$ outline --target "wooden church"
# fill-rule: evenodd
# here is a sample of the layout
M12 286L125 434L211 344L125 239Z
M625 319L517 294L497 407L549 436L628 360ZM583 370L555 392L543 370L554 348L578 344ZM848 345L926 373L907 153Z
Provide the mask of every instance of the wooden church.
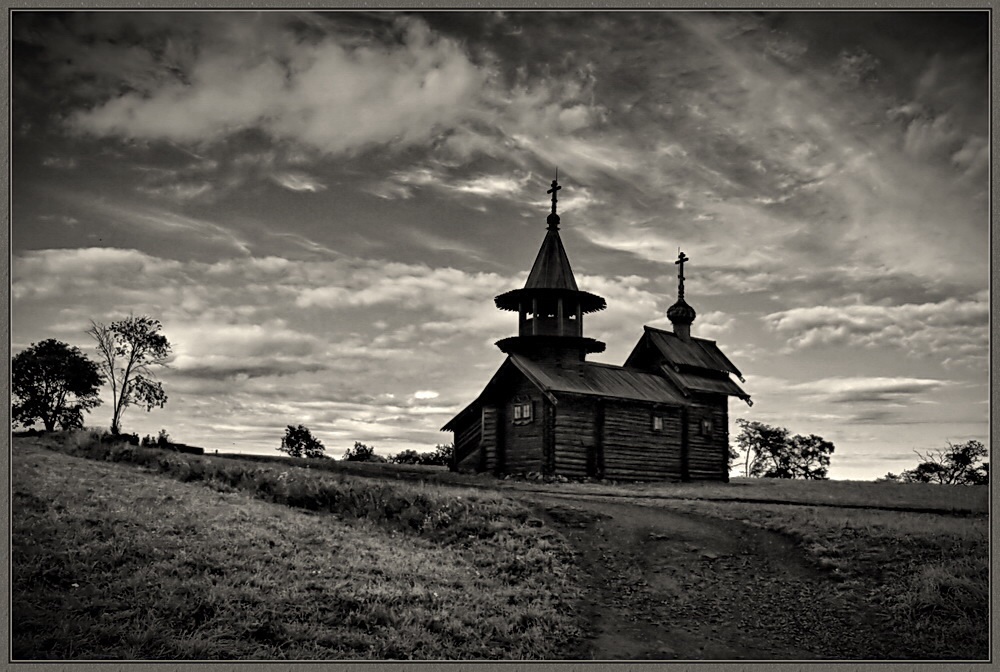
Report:
M586 355L604 351L605 343L584 336L583 316L606 308L605 298L579 289L559 234L556 194L561 187L552 181L552 206L546 234L524 287L495 297L498 309L518 312L518 334L495 343L508 356L477 398L449 421L441 430L454 432L454 471L493 471L496 475L531 472L572 477L591 477L628 480L728 480L728 398L733 395L751 404L749 397L729 376L743 377L713 341L692 337L689 331L697 313L684 299L684 263L689 259L679 254L679 298L666 312L673 325L673 333L648 326L622 367L586 361Z

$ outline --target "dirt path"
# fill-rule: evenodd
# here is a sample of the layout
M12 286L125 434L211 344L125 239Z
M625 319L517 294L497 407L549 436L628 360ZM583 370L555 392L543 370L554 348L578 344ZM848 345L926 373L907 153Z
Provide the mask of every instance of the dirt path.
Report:
M881 646L872 634L886 627L860 605L847 603L833 577L809 565L795 544L780 535L738 523L646 506L614 503L571 496L531 494L523 497L573 544L591 584L583 607L591 624L590 648L583 655L597 660L732 659L878 659Z

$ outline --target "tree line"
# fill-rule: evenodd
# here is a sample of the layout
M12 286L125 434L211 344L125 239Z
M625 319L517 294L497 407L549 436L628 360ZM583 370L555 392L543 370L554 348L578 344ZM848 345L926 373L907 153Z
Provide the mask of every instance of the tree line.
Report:
M341 459L345 461L360 462L431 465L446 466L450 465L454 450L452 444L437 445L434 451L421 453L408 449L387 458L377 454L374 447L355 441L353 446L345 451ZM313 436L308 428L300 424L296 426L288 425L280 445L276 450L295 458L327 458L326 449L320 440Z
M741 428L734 441L736 449L730 448L730 468L741 461L744 475L751 477L817 479L827 479L830 459L835 449L832 443L816 435L792 435L787 429L741 418L735 422ZM924 452L913 450L920 460L914 468L905 470L898 474L890 473L876 480L880 482L929 483L948 485L984 485L989 483L988 448L981 442L974 439L957 445L948 442L946 448L929 450Z

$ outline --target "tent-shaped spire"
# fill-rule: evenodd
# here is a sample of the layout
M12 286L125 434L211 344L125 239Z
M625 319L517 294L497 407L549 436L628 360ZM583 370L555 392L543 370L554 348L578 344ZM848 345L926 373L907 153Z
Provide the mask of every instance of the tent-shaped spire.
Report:
M582 313L589 313L603 310L606 306L605 300L601 297L579 290L565 249L559 235L560 218L557 212L557 192L563 188L554 179L547 193L552 194L552 209L547 218L547 231L523 289L509 291L496 297L495 301L498 308L505 310L520 310L526 306L530 306L531 298L555 297L561 294L571 293L573 301L579 305Z
M572 271L568 257L558 232L560 220L557 210L557 193L562 187L558 185L557 180L553 180L550 189L546 192L552 195L552 209L547 218L547 231L528 277L524 289L562 289L579 291Z
M550 225L535 260L525 285L523 289L565 289L574 291L578 289L568 257L558 232L558 226Z

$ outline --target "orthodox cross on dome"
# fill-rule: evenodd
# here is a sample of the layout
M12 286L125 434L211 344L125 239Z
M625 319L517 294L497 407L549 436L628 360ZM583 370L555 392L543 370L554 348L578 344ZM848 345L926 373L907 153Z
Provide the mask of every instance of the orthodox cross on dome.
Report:
M678 259L673 263L679 265L679 275L678 273L679 283L678 298L683 300L684 296L684 276L683 271L684 267L684 263L691 260L683 253L679 249Z

